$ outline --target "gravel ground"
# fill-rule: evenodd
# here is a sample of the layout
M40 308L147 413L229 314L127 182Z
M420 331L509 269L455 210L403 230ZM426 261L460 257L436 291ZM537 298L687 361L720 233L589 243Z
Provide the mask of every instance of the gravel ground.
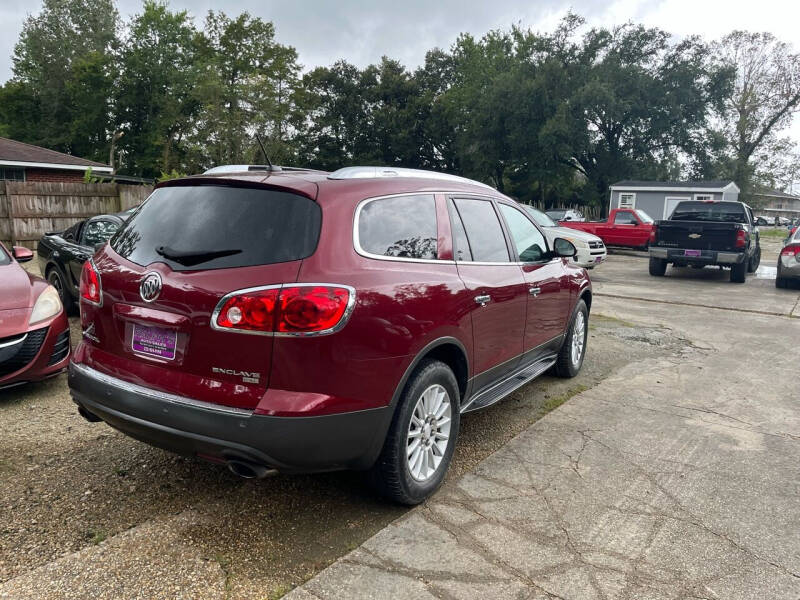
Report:
M358 473L335 473L311 476L280 476L260 481L241 481L219 466L172 455L126 437L103 424L88 424L78 415L66 389L65 376L0 393L0 598L36 597L146 598L201 597L259 599L278 597L354 547L408 510L375 498ZM590 327L589 352L581 375L568 381L545 376L489 409L465 416L449 480L466 472L533 422L575 394L592 387L624 364L673 353L687 343L665 328L641 326L593 314ZM78 337L77 318L72 319L74 344Z

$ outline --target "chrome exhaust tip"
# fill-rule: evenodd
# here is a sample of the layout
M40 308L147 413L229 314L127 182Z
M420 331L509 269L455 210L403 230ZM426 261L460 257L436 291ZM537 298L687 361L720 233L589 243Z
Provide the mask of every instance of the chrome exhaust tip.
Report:
M245 479L261 479L278 474L277 470L253 462L238 460L229 460L227 463L228 469L234 474Z

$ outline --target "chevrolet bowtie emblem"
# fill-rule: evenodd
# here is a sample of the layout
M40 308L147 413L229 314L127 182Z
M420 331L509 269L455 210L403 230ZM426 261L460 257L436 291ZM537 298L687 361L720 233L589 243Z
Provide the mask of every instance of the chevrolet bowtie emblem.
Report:
M696 239L701 237L701 234L695 233L689 234L688 238Z

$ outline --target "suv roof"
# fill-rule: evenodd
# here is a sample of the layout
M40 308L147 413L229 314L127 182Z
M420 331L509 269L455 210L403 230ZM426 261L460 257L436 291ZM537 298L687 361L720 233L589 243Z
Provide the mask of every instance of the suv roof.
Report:
M396 193L445 191L452 192L479 193L483 195L502 196L498 191L484 183L453 175L423 170L388 167L347 167L331 173L312 169L289 167L270 167L262 165L226 165L211 169L200 175L194 175L161 183L157 187L216 183L224 180L233 185L243 185L290 190L315 200L329 191L336 191L337 195L345 196L352 193L362 198Z

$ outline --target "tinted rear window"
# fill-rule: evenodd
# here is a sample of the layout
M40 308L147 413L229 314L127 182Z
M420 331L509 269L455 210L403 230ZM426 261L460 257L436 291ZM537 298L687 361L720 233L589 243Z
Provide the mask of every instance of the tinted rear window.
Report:
M122 256L143 267L154 262L164 262L175 270L213 269L252 266L285 262L302 259L313 254L318 241L321 221L321 208L310 199L291 193L267 190L218 186L183 186L158 188L140 209L111 240L111 247Z
M741 223L747 222L744 205L738 203L728 202L701 202L689 201L679 203L669 219L674 220L701 221L719 221Z
M437 259L437 223L434 195L413 195L373 200L364 205L359 214L358 223L358 232L359 244L364 251L372 254L392 257L426 259Z

